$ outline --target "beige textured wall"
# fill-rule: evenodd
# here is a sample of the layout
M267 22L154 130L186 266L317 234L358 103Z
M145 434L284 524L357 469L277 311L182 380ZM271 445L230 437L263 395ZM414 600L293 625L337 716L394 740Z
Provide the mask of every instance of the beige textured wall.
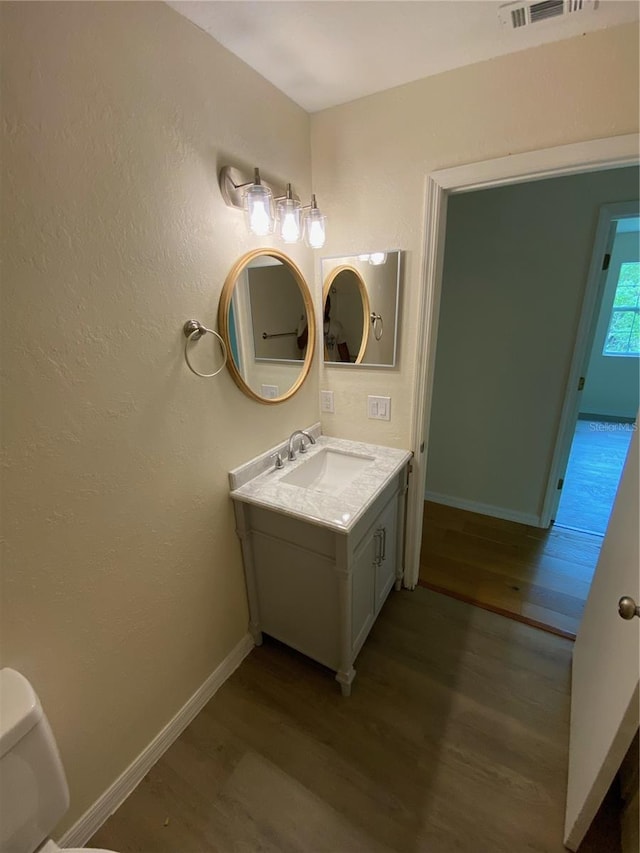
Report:
M303 198L310 192L309 117L267 82L168 7L158 3L55 3L2 3L2 97L5 126L2 154L4 439L3 516L2 663L20 669L35 685L54 729L69 776L73 805L60 830L74 822L189 698L247 631L247 611L242 566L227 489L226 471L318 418L316 374L290 403L267 408L243 397L226 372L215 380L198 379L186 370L181 325L192 316L215 326L219 291L236 257L259 244L247 239L241 214L224 206L217 187L217 167L223 163L260 165L267 175L292 183ZM314 270L310 251L290 252L308 278Z
M335 414L322 414L324 432L401 447L410 447L417 331L417 315L424 220L424 177L434 170L537 149L638 131L638 29L630 24L518 53L418 81L312 115L313 187L332 222L324 255L345 255L371 251L382 246L396 246L406 251L400 324L401 345L398 367L394 371L321 369L320 387L334 390ZM391 395L391 422L369 420L366 416L367 394Z

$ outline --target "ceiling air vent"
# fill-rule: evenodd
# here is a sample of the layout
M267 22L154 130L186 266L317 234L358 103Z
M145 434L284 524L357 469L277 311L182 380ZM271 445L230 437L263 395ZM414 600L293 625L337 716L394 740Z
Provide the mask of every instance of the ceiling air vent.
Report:
M532 23L554 17L560 16L564 14L564 0L543 0L544 2L532 3L529 7L530 18Z
M512 29L519 29L530 25L580 12L597 8L597 0L541 0L537 2L518 2L506 4L499 8L499 19L501 24Z

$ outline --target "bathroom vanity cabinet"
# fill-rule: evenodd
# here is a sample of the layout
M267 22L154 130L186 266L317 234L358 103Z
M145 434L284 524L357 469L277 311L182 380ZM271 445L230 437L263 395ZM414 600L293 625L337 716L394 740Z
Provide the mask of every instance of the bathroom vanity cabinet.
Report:
M263 631L334 670L343 694L348 697L355 674L354 662L392 586L400 589L403 573L403 547L404 513L409 459L403 458L401 465L359 514L352 526L343 531L265 506L234 499L238 535L241 541L250 609L250 629L257 645L261 643Z

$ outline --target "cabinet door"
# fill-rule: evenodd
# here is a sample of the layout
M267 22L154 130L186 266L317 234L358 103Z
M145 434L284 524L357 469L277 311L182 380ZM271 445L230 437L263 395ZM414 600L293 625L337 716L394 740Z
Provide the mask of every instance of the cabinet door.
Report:
M397 550L397 525L398 503L396 496L382 512L375 526L379 539L376 550L375 581L375 614L379 611L395 581Z
M374 619L375 595L374 589L375 559L377 552L377 540L374 536L373 530L364 539L354 553L352 565L351 640L354 656L358 652L366 637Z

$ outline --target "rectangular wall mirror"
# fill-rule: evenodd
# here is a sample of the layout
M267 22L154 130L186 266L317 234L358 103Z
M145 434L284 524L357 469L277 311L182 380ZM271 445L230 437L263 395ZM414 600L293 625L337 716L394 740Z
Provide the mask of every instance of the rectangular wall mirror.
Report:
M323 258L321 264L324 314L322 331L325 364L344 367L394 367L396 361L401 258L401 251L393 250L346 256Z

